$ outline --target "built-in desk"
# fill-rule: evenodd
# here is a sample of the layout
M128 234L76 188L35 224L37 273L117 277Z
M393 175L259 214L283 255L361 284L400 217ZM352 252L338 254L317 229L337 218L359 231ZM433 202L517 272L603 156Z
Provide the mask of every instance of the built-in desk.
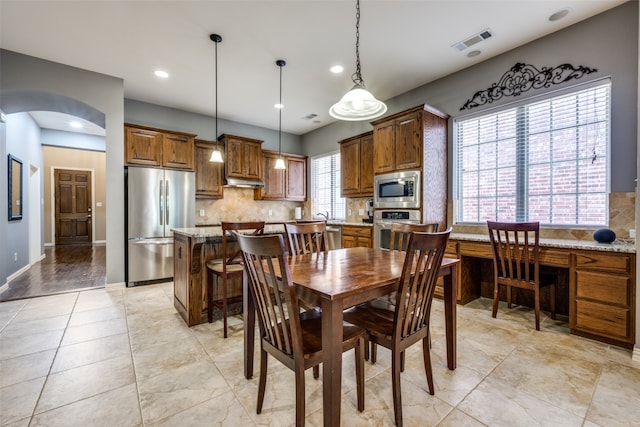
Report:
M636 262L635 245L622 243L604 244L587 241L541 239L540 257L541 269L555 274L558 279L556 312L568 315L571 333L632 349L635 342L635 318ZM492 298L493 284L493 258L488 235L454 234L449 239L446 256L459 258L461 262L458 281L458 302L463 305L481 296ZM545 291L541 295L541 309L547 309L548 299ZM520 303L530 305L526 298L533 298L522 291Z
M173 229L174 237L174 306L189 327L205 322L207 318L207 306L206 283L207 277L206 262L211 259L221 258L222 229L218 226ZM242 289L241 279L231 279L228 285L229 294L239 293ZM265 225L265 234L276 233L284 233L284 228L281 224ZM234 251L235 243L231 243L230 249ZM214 300L218 299L214 295Z

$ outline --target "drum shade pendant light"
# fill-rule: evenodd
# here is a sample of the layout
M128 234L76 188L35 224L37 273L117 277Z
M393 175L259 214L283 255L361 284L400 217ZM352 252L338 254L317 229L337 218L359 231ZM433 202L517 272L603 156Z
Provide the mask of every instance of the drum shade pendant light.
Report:
M329 113L332 117L340 120L351 121L371 120L382 115L386 112L387 108L385 104L377 99L366 89L362 75L359 54L359 39L360 7L359 0L356 0L356 70L352 77L354 85L351 90L344 95L341 100L330 108Z
M217 52L218 44L222 41L222 37L217 34L211 34L210 38L215 44L215 133L216 145L214 151L213 151L209 160L210 162L219 163L224 163L222 156L218 143L218 86L217 82L218 70L217 72L218 64L218 56Z
M279 144L278 157L275 164L275 169L279 169L283 170L286 169L285 163L282 157L281 152L281 138L282 132L281 128L283 103L282 102L282 69L287 63L283 60L277 60L276 63L280 70L279 72L280 76L279 103L277 107L279 110L279 123L278 134Z

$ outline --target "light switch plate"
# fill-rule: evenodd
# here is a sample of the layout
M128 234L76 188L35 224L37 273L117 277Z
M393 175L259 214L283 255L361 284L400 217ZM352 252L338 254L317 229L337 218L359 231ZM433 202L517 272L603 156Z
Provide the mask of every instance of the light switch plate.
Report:
M364 214L364 209L359 209L358 214L361 216L365 215Z
M205 215L205 211L204 209L200 209L199 214L202 217L206 216Z

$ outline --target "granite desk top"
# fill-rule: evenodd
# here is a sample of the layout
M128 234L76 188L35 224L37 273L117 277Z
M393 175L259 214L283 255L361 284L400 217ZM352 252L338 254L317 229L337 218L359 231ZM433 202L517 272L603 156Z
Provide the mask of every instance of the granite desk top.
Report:
M554 239L540 238L540 247L559 248L585 250L591 250L607 252L636 253L636 249L635 242L621 240L617 240L612 243L599 243L595 241L558 239ZM489 242L489 238L488 234L471 234L453 233L449 236L451 240L483 242Z

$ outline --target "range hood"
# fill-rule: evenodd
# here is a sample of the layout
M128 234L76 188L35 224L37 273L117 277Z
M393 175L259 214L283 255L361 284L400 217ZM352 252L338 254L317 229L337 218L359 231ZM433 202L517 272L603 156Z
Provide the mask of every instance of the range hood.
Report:
M226 187L249 188L260 188L264 187L264 183L262 181L245 178L226 177Z

